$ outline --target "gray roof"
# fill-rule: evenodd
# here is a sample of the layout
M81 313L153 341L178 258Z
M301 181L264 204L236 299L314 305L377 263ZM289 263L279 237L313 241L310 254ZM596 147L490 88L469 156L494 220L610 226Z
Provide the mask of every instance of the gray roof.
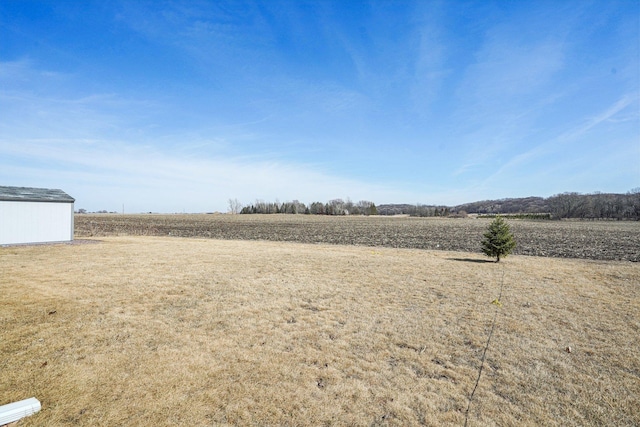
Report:
M61 190L57 189L35 188L0 186L0 201L14 201L37 202L61 202L72 203L76 200Z

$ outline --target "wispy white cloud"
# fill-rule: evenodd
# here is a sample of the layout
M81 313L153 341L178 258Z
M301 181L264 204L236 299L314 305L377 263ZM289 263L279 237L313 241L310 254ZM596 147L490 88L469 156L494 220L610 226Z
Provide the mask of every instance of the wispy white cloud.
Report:
M490 35L476 56L475 62L467 67L464 79L459 86L456 96L460 101L461 108L459 112L467 122L475 123L479 122L493 125L507 117L519 116L523 111L527 111L542 93L546 94L545 86L552 81L553 76L563 68L564 60L564 46L561 42L550 40L541 40L536 43L529 40L525 43L517 41L510 32Z
M310 165L228 158L210 158L196 159L159 151L149 146L144 147L113 143L112 141L65 141L31 140L15 144L0 140L0 153L5 161L0 162L4 173L17 177L29 177L29 182L41 181L58 182L77 198L78 206L93 209L117 209L122 202L133 210L181 211L186 204L197 211L224 210L228 198L237 198L246 203L259 199L274 200L300 199L309 202L317 200L325 201L337 197L352 197L356 199L395 199L398 195L393 187L343 178L325 173ZM36 170L30 164L39 164Z
M567 141L575 141L587 133L594 128L606 122L617 123L631 121L638 121L640 118L640 111L638 108L640 101L638 94L625 94L616 102L608 108L595 116L584 119L583 123L576 126L561 135L557 139L558 144ZM633 104L637 105L635 111L621 117L620 113L626 110Z
M243 149L234 149L234 144L259 143L263 137L250 130L274 118L267 116L260 119L241 122L226 121L185 130L153 128L163 107L158 102L127 98L117 94L38 93L15 87L11 94L0 94L0 103L10 113L0 118L0 129L4 130L0 138L0 182L11 185L56 186L69 191L78 200L78 206L93 210L103 209L118 210L123 202L131 211L180 211L184 208L197 211L224 210L228 198L238 198L247 204L257 199L323 201L338 197L375 200L389 200L408 194L391 185L368 182L337 175L322 168L314 161L285 160L279 149L272 144L254 152ZM304 88L300 83L300 89L309 99L296 101L297 106L306 104L331 116L353 108L360 101L357 94L344 92L338 87L315 86ZM37 74L37 68L32 64L25 62L15 65L27 73Z
M580 178L592 180L593 176L601 176L603 182L607 180L604 173L606 171L608 175L615 175L615 164L622 170L629 170L629 166L640 159L640 140L633 141L616 137L615 143L592 137L591 133L596 133L599 127L615 120L619 116L623 116L625 121L635 120L637 122L640 118L640 112L637 108L640 100L631 94L625 94L611 105L594 116L586 118L580 123L543 142L539 143L532 148L515 154L498 167L496 171L485 178L480 185L484 187L493 186L519 176L518 171L538 170L540 175L563 176L563 186L568 179L574 181L574 186L581 185ZM600 153L596 162L586 162L580 159L587 153L593 151ZM528 175L520 177L518 181L525 182L534 178ZM536 162L546 164L545 168L531 166ZM634 113L626 114L632 105L636 106ZM640 179L640 165L636 169L636 179ZM633 181L633 172L628 178ZM566 153L572 153L569 158ZM596 187L589 190L595 191Z
M416 31L418 40L415 55L415 67L413 73L413 80L411 84L411 96L415 105L414 110L421 115L430 112L438 98L445 80L452 71L447 65L448 56L453 48L446 39L445 33L443 4L439 2L420 3L415 21Z
M476 176L490 176L489 171L506 167L510 160L518 159L522 163L526 157L519 157L521 152L541 135L539 119L546 114L550 107L564 96L565 89L557 85L558 78L564 72L566 65L567 45L562 31L557 32L523 35L531 24L521 17L491 26L486 30L477 50L465 68L454 92L456 106L452 118L460 125L453 132L462 147L459 165L452 172L453 177Z

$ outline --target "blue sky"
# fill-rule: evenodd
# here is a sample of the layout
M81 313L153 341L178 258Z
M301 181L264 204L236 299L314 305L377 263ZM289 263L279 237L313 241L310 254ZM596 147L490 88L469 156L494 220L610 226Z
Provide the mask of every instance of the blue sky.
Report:
M0 185L60 188L76 198L76 209L175 212L227 211L229 198L248 204L258 200L298 200L307 203L338 198L389 203L457 204L491 198L549 196L562 192L625 192L640 186L640 4L636 1L257 1L4 1L0 2Z

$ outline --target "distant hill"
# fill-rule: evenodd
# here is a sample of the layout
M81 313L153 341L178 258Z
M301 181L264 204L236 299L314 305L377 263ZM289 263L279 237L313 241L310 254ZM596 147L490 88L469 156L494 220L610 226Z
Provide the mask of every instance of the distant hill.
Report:
M282 203L257 200L254 204L243 206L237 202L236 213L247 214L302 214L325 215L406 215L424 217L464 217L468 214L490 215L503 214L529 219L561 219L565 218L594 219L640 220L640 187L623 194L605 193L582 194L578 193L564 193L545 198L535 196L520 198L509 198L479 201L453 206L438 205L386 204L377 205L373 202L364 200L354 203L350 200L334 199L326 203L314 202L307 206L297 200Z
M392 215L405 214L419 216L442 216L463 211L468 213L485 214L533 213L549 213L551 209L547 199L540 197L528 197L524 198L510 198L495 200L487 200L472 202L454 206L432 205L390 204L377 205L379 215Z
M488 200L469 203L464 204L453 207L452 210L457 211L465 211L468 213L486 214L495 213L509 214L514 213L549 213L551 210L548 200L541 197L526 197L524 198L510 198L495 200Z
M635 189L625 194L605 193L582 194L578 193L564 193L545 198L539 197L509 198L494 200L485 200L453 206L420 205L400 204L382 204L377 206L378 215L392 215L405 214L415 216L446 216L458 214L464 212L471 214L510 214L529 213L533 214L546 213L557 219L566 218L597 219L617 219L640 220L640 189Z

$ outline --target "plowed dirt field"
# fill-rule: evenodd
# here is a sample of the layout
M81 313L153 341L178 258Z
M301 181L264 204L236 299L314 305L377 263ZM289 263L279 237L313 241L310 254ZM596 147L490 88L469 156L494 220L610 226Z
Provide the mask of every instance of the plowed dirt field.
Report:
M482 235L491 221L487 219L451 219L396 217L341 217L298 215L142 215L93 214L75 216L76 237L131 235L193 237L232 240L286 241L304 243L319 243L474 252L479 252ZM513 254L551 257L608 260L640 261L640 222L584 221L536 221L508 220L517 243Z

